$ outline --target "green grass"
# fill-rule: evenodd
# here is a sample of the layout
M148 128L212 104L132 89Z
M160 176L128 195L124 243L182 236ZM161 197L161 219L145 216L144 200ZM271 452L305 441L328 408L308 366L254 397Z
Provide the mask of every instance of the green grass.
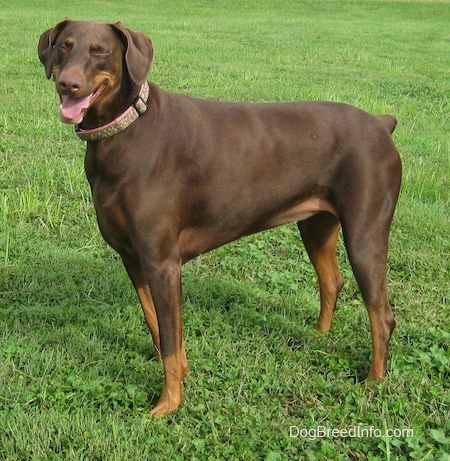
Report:
M365 460L447 460L450 449L449 371L450 205L449 80L450 56L449 37L450 3L426 1L224 1L120 2L94 0L84 3L51 0L0 2L0 192L0 460L254 460ZM341 246L339 256L346 281L331 332L323 337L311 329L318 312L317 282L293 225L238 241L193 261L184 268L184 322L190 369L185 385L185 403L178 413L164 419L152 419L148 412L161 391L163 377L135 295L120 262L100 238L83 169L84 145L58 119L58 99L37 58L37 41L40 33L66 16L114 22L118 20L153 37L156 53L151 78L167 90L223 100L272 101L320 99L348 102L374 113L391 113L400 120L394 138L404 162L404 182L391 236L389 286L398 324L391 342L388 379L370 389L361 385L370 364L370 331L367 316ZM364 428L414 430L413 438L400 433L392 437L314 437L314 429L321 426L331 429ZM308 431L309 437L290 437L290 425Z

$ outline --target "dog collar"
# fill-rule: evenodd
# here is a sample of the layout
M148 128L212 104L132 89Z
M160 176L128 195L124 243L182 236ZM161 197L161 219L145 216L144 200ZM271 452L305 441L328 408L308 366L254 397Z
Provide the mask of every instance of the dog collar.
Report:
M133 104L123 113L111 122L103 126L91 129L85 130L81 128L80 124L75 126L75 131L79 138L84 141L99 141L112 136L124 130L134 122L138 118L146 112L147 108L147 103L149 95L149 87L148 82L145 82L141 88L140 92Z

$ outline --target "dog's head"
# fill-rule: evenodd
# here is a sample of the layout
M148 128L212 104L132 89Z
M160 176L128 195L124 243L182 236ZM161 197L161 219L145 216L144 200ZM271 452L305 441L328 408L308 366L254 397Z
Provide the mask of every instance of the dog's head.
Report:
M39 58L45 67L47 79L53 77L61 100L61 120L67 123L79 123L90 108L100 110L112 100L120 88L128 88L129 93L136 87L140 87L145 81L153 60L153 47L150 39L144 35L126 28L119 21L115 24L107 24L95 22L83 22L66 19L43 33L40 38L38 48Z

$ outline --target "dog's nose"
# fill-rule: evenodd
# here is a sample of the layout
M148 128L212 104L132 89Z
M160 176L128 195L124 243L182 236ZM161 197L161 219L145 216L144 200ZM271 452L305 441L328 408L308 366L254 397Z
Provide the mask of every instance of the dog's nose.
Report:
M58 82L58 86L61 91L65 93L75 93L79 91L80 87L81 86L77 83L64 80Z
M61 73L57 79L57 85L60 92L64 94L70 94L74 95L79 92L82 87L84 83L82 75L77 73L73 73L65 72L66 73Z

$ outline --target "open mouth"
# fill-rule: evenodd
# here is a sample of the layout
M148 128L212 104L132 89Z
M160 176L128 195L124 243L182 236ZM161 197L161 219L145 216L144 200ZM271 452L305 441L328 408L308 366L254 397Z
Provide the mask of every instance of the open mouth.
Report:
M106 85L102 83L94 92L87 96L78 98L68 95L60 95L61 103L61 109L60 118L62 122L70 124L79 124L83 119L86 112L93 103L95 102L105 89Z

